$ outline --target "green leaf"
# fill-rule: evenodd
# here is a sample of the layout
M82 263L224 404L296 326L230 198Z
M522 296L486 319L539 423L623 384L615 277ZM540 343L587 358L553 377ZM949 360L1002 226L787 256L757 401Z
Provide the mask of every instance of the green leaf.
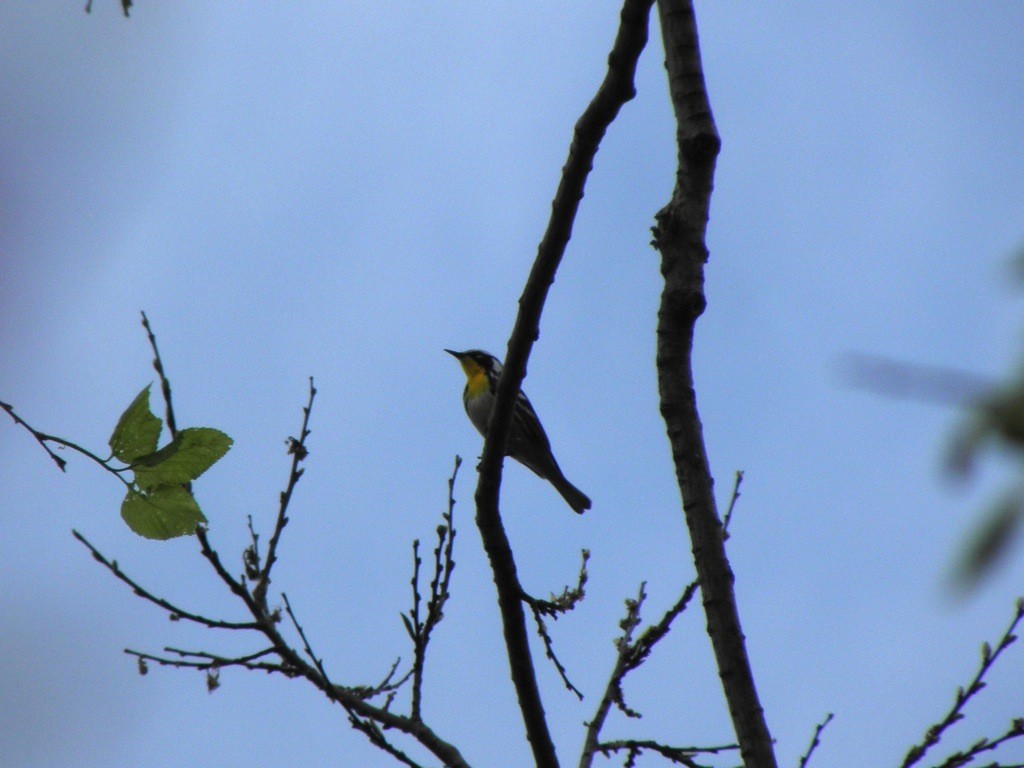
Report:
M136 482L143 491L150 491L165 485L181 485L196 479L227 453L233 442L231 438L221 431L211 428L188 428L180 431L172 442L158 451L136 458L133 467Z
M144 494L130 489L121 506L121 516L134 533L149 539L164 540L194 533L197 526L206 520L192 494L180 485L170 485Z
M149 398L151 385L147 385L139 394L121 416L108 443L115 457L126 464L130 464L138 458L155 451L162 427L162 421L151 412Z

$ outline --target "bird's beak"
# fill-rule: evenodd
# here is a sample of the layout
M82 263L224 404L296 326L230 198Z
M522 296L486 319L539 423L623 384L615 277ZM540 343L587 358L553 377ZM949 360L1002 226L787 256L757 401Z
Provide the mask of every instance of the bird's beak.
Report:
M443 350L458 359L461 360L462 356L462 353L456 352L452 350L448 349Z

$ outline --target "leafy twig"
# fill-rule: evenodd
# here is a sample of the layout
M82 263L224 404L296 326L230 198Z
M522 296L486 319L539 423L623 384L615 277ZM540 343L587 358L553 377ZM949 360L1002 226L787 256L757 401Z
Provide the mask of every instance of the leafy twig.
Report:
M201 553L230 591L241 600L254 622L225 622L184 611L168 601L157 597L121 572L116 562L106 558L79 534L74 534L100 563L140 596L166 610L172 619L185 618L212 628L225 629L247 629L257 631L269 641L269 648L255 654L232 657L207 652L165 648L172 657L126 650L138 660L140 673L146 673L147 661L168 666L201 669L207 671L207 685L211 691L219 685L218 669L227 666L282 673L290 677L303 677L344 709L354 727L364 733L376 745L412 767L417 765L383 737L382 729L393 728L412 737L446 765L455 768L468 768L468 764L454 745L442 739L422 722L393 713L389 709L395 690L409 678L408 674L393 683L397 661L381 685L352 688L334 684L330 681L320 660L314 653L285 596L286 608L303 643L302 653L292 647L279 631L280 611L268 609L266 598L269 576L283 528L287 521L286 512L295 485L303 472L297 465L309 455L305 443L309 435L309 418L316 391L311 377L309 399L305 408L300 437L289 439L289 452L293 457L288 486L282 494L277 521L265 561L261 565L257 534L249 521L251 544L244 559L246 572L237 579L228 571L210 542L207 529L201 525L194 529ZM160 377L170 425L174 420L170 386L147 317L142 318L155 356L154 365ZM443 593L446 600L451 566L450 539L446 549L449 572L432 584L432 625L440 620ZM386 691L389 695L383 707L372 704L367 700ZM278 663L261 660L270 654L278 656ZM256 590L251 593L246 580L256 580ZM303 653L313 662L303 659Z

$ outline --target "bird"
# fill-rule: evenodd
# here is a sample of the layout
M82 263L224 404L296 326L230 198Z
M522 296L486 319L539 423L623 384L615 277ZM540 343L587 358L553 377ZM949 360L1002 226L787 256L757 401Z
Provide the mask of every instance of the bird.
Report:
M578 515L591 508L591 499L566 479L553 454L548 437L533 407L524 392L520 391L517 396L506 447L506 455L516 460L542 478L548 480L573 510ZM496 389L502 372L502 364L495 356L481 350L473 349L462 352L444 349L458 360L467 378L467 382L463 393L463 403L469 419L479 432L486 437L488 426L494 405Z

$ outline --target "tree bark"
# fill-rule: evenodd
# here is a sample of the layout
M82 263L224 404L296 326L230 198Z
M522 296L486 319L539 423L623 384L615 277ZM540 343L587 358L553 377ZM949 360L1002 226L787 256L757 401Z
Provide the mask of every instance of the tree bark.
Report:
M522 604L523 595L510 545L501 522L498 506L503 457L517 393L526 374L526 365L534 341L538 338L540 317L547 294L571 236L572 228L593 161L605 132L623 105L635 96L634 76L638 59L647 42L649 16L653 0L624 0L618 33L609 57L606 77L576 125L567 160L552 205L551 215L534 263L519 302L519 310L509 342L480 463L480 475L475 497L477 508L476 523L489 558L497 591L511 675L537 768L558 768L557 754L546 722L531 655Z
M658 0L671 98L677 122L678 166L675 189L670 203L656 215L655 244L662 256L661 269L665 282L658 319L657 365L662 416L665 420L682 499L710 637L720 677L744 763L747 768L776 768L773 746L748 659L733 588L734 578L725 549L693 383L692 351L695 322L705 309L704 266L708 257L705 238L715 166L720 143L704 81L694 11L690 0Z

